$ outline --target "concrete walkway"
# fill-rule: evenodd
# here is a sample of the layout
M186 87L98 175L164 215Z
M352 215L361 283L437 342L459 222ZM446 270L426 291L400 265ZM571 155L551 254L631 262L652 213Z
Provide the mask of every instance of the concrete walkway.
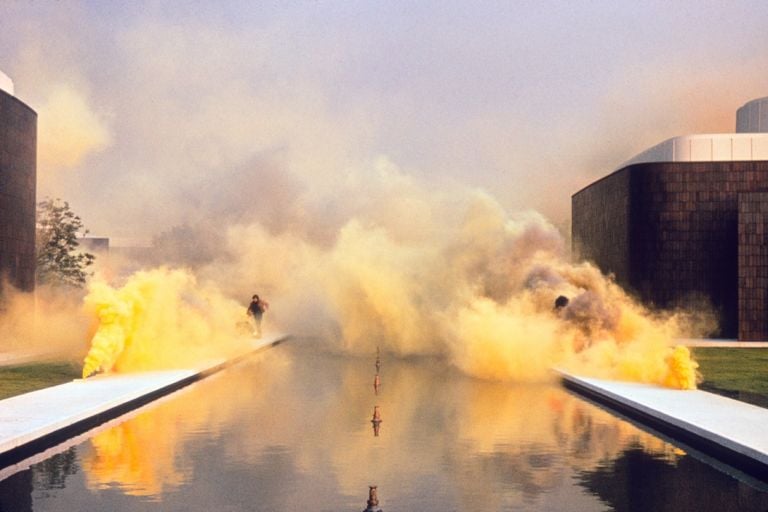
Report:
M682 391L645 384L602 380L575 376L564 372L560 372L565 387L594 400L688 445L763 482L768 482L768 409L763 408L699 390Z
M221 370L255 353L274 346L288 338L284 335L272 335L252 342L250 346L239 355L228 360L222 359L208 362L195 369L159 371L130 374L113 374L101 375L87 379L77 379L71 382L0 400L0 469L13 464L105 422Z
M674 339L674 345L680 344L691 347L724 348L768 348L768 341L741 341L726 339L711 339L689 338Z

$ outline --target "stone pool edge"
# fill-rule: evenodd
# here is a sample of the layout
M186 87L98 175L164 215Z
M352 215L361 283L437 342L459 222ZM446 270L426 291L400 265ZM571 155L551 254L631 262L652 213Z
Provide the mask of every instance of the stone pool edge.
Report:
M741 472L763 483L768 483L768 449L764 429L768 422L768 410L756 406L703 391L681 391L645 384L618 382L577 376L561 370L556 370L561 382L565 388L639 423L653 429Z
M210 361L194 369L161 371L82 379L0 400L0 470L16 464L123 415L234 365L249 357L287 341L291 337L282 333L254 341L248 349L230 359ZM107 390L107 396L101 397L97 393ZM81 400L88 395L89 401Z

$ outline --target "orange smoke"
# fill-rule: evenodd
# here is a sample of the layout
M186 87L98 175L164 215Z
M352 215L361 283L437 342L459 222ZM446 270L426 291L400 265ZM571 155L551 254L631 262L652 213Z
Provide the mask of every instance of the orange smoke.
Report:
M391 166L384 166L357 196L349 190L350 214L331 240L317 241L294 231L274 232L259 224L230 226L217 253L223 257L197 270L204 283L218 283L223 289L199 286L191 273L162 269L136 274L120 289L96 282L85 301L99 323L83 374L99 369L123 371L184 364L200 348L231 343L244 306L222 297L250 297L255 282L271 302L270 318L292 333L319 336L332 341L334 348L354 353L373 352L377 346L396 355L440 355L471 376L508 381L542 381L552 378L551 368L559 367L584 375L637 381L688 389L696 386L696 365L687 351L669 346L676 337L693 337L697 334L686 313L654 313L643 307L591 264L570 262L562 235L546 220L535 212L511 217L492 197L480 191L455 188L436 190L401 174ZM555 312L554 300L562 294L571 300L567 306Z
M84 378L98 371L116 371L120 372L195 366L203 360L231 354L243 344L236 332L238 322L244 316L244 309L241 305L222 296L216 289L199 285L190 272L160 268L155 270L136 272L121 288L115 288L98 279L91 283L85 301L85 307L97 321L97 327L84 363L83 372Z
M591 264L570 262L562 235L548 222L535 212L511 217L493 198L483 192L423 186L389 168L373 177L361 198L349 193L350 202L363 203L366 196L377 206L388 205L389 216L357 204L353 215L340 226L333 241L320 244L293 232L274 234L258 224L233 226L227 234L226 261L217 261L202 269L203 276L226 285L234 296L249 296L237 283L259 282L273 294L273 317L292 332L319 334L332 340L336 348L355 353L371 353L377 346L397 355L438 355L447 357L456 367L476 377L514 381L538 381L551 379L551 367L561 367L587 375L638 381L683 388L696 386L696 365L687 354L669 347L673 339L698 335L685 313L665 314L648 311ZM554 301L560 294L570 298L569 306L555 313Z

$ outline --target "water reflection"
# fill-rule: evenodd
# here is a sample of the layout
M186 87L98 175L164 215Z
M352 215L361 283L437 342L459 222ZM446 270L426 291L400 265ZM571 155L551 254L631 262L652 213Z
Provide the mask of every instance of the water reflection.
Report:
M378 438L380 431L380 426L382 422L380 410L379 406L374 406L374 410L373 415L371 422L373 426L374 436Z
M34 470L20 471L0 483L0 512L10 511L17 512L31 512L33 508L32 492L36 489L38 493L46 493L65 488L68 477L76 474L79 470L76 460L76 452L73 447L38 464Z
M378 506L379 504L377 486L369 486L369 496L367 502L367 508L362 512L382 512L382 509Z
M387 361L386 392L375 397L379 418L386 412L386 435L371 436L370 360L345 359L309 352L297 344L269 351L259 359L205 381L111 429L106 430L71 451L69 462L45 462L0 483L0 511L8 499L20 505L12 510L42 510L361 510L361 490L386 489L385 510L595 510L767 510L767 495L731 479L664 442L554 386L493 384L456 375L434 360ZM682 506L686 499L696 507Z
M0 511L32 512L33 508L32 493L33 489L32 478L32 471L26 470L15 474L0 483Z
M765 495L759 495L750 487L735 480L723 482L721 473L709 466L697 463L691 457L682 457L672 460L649 453L640 446L634 446L626 449L617 457L579 475L579 483L618 512L659 510L657 511L716 510L724 512L732 512L752 510L765 511L768 504Z

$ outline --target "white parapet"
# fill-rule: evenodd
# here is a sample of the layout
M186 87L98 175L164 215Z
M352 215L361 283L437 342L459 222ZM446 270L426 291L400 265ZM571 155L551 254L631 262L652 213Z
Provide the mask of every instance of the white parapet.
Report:
M642 152L621 165L619 169L635 164L662 162L705 162L728 161L751 161L768 160L768 133L733 133L729 134L699 134L674 137L664 141Z
M14 95L14 86L13 82L10 77L9 77L4 73L0 70L0 89L6 92L11 95Z

